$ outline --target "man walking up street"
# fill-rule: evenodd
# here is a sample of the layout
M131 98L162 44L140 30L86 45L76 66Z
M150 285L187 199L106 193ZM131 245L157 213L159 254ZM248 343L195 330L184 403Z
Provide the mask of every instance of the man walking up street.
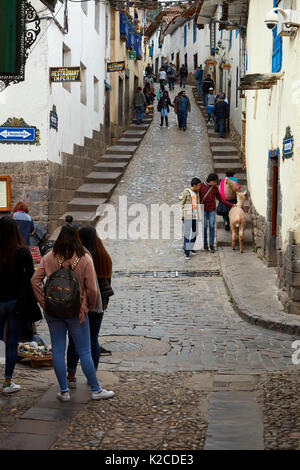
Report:
M196 74L195 72L195 77L197 89L198 96L200 96L202 93L202 88L203 76L203 72L202 65L200 65L197 69Z
M213 118L215 110L216 96L213 92L214 91L213 88L210 88L207 97L207 109L208 123L213 122Z
M186 66L183 64L180 69L179 74L180 72L180 86L181 88L185 88L187 76L188 74Z
M204 205L204 248L207 252L208 250L207 229L209 224L209 242L210 252L213 253L215 252L214 246L215 230L216 199L216 198L225 205L229 207L234 207L234 204L232 204L223 199L219 191L218 186L218 176L215 174L210 174L205 182L201 183L199 192L200 198L200 203Z
M181 209L181 213L182 219L184 226L184 251L186 260L191 260L190 253L194 253L193 249L195 244L198 232L198 221L201 217L200 207L199 192L201 184L201 180L198 178L193 178L191 182L190 188L186 188L179 196L179 202Z
M224 138L224 133L226 120L229 116L229 107L228 103L225 102L225 94L221 93L223 94L220 94L215 105L215 111L214 109L215 117L215 132L220 132L220 138Z
M177 114L178 120L179 129L183 128L184 131L186 131L187 121L187 115L191 110L191 106L190 101L186 94L185 90L183 90L180 95L176 98L175 105L175 113Z
M209 89L212 88L214 89L215 86L213 80L212 80L210 75L208 74L205 80L203 81L202 90L204 105L206 108L207 106L207 96L209 92Z
M137 125L139 125L143 118L145 114L145 109L147 105L146 99L141 87L137 87L136 92L134 98L134 106L136 111L136 115Z
M159 78L161 91L164 91L166 82L166 78L167 76L166 72L163 68L162 66L159 72Z

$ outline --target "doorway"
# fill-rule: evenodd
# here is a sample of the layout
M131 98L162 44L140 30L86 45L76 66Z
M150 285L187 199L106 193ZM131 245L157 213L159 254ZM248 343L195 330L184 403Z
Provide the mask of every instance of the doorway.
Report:
M130 111L129 93L129 78L130 77L126 76L125 81L125 123L128 123Z
M105 141L106 145L109 145L110 143L110 90L106 88L105 89L105 114L104 118L105 134Z
M198 54L196 54L198 53L194 54L194 70L196 70L198 66Z
M123 91L124 93L123 86L123 81L120 77L119 79L119 84L118 103L118 123L119 127L123 127L123 111L124 107L123 98Z

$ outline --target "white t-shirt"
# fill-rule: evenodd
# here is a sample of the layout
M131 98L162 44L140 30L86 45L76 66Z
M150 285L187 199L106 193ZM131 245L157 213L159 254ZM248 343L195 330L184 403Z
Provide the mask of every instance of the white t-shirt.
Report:
M163 70L159 72L159 79L162 80L166 80L166 72Z
M193 219L197 219L198 218L197 209L197 194L193 191L190 188L189 190L192 200L192 215Z

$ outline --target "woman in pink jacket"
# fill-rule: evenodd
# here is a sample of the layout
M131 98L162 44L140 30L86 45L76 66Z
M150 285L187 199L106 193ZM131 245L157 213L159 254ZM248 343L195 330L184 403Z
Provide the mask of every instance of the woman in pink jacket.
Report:
M89 322L87 314L89 310L94 310L97 305L99 293L96 282L95 270L92 259L84 249L79 237L77 230L70 226L63 226L59 235L53 247L53 250L44 256L37 270L31 280L36 299L45 311L44 279L59 269L58 258L62 260L63 267L68 268L72 265L76 258L80 259L74 270L74 272L79 284L81 297L81 305L79 316L69 319L58 318L51 316L45 312L45 318L48 324L52 343L53 360L54 368L61 390L56 397L63 401L70 401L70 396L67 381L66 365L65 361L66 341L67 331L71 335L80 358L81 366L89 384L92 392L92 399L96 400L106 398L111 398L114 394L114 392L101 389L97 379L94 365L91 354L91 348L89 332Z

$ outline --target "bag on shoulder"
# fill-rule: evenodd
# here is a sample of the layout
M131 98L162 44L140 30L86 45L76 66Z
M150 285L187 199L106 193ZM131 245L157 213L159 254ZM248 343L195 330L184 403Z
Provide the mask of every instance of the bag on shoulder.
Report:
M217 210L216 211L217 215L222 216L227 215L228 213L228 207L224 204L221 202L220 201L217 207Z
M45 311L47 315L60 319L71 319L79 316L81 305L81 299L79 283L74 271L81 258L76 257L70 268L63 268L63 260L57 258L60 268L52 273L47 280L45 286Z

